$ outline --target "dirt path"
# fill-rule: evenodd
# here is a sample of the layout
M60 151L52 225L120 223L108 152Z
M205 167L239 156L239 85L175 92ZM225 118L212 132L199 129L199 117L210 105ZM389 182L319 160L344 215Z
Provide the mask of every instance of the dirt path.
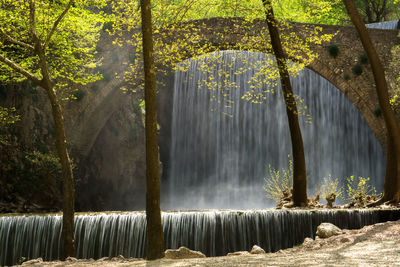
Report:
M196 259L183 259L179 260L165 259L150 262L140 259L130 259L118 258L95 260L78 260L46 262L38 260L34 260L24 263L23 266L99 266L108 267L115 266L154 267L158 266L173 267L192 267L208 266L215 267L238 266L364 266L400 266L400 220L395 222L382 223L365 227L359 230L345 230L344 234L326 239L308 239L299 247L283 250L276 253L270 253L258 255L248 255L216 257L212 257Z

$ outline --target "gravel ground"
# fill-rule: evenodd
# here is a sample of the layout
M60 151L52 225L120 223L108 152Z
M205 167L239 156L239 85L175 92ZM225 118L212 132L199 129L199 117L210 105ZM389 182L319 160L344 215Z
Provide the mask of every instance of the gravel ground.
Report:
M118 257L110 259L106 258L98 260L82 260L70 259L64 262L60 261L46 262L40 260L32 260L23 264L23 266L101 266L108 267L115 266L154 267L158 266L173 267L186 267L209 266L214 267L237 266L400 266L400 219L399 221L382 223L364 227L358 230L345 230L343 234L325 239L306 239L301 246L272 253L253 255L252 254L235 256L213 257L193 259L164 259L153 261L148 261L141 259L126 259L122 257Z

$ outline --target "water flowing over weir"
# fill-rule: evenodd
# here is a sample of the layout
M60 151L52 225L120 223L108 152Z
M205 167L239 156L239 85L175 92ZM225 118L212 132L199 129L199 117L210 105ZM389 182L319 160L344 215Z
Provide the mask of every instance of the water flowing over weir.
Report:
M166 248L176 248L183 246L203 252L208 256L225 255L229 252L248 250L256 244L271 252L301 243L305 237L313 237L317 226L322 222L331 222L342 228L348 229L361 228L362 226L389 220L396 220L400 218L400 210L318 210L309 211L293 210L288 211L280 210L252 210L250 211L224 211L162 212L162 218ZM131 212L130 213L86 214L76 215L75 222L77 258L91 258L112 257L120 255L127 257L145 257L146 228L144 212ZM24 257L28 259L41 257L45 260L52 260L60 258L62 249L61 230L62 218L59 214L45 216L0 216L0 265L9 265L16 264L18 260Z
M291 144L284 102L282 101L280 85L274 86L264 84L254 89L256 93L265 90L273 90L261 104L255 104L242 99L252 86L266 78L262 76L254 79L257 72L269 57L260 53L236 51L222 51L198 58L188 60L182 63L189 71L176 71L175 80L171 141L170 170L167 181L163 183L164 194L162 204L163 209L241 209L270 207L274 205L266 198L263 190L264 178L268 176L268 164L277 169L288 168L288 154L291 154ZM349 100L327 80L308 69L304 69L292 82L294 92L302 98L312 119L312 124L306 123L304 117L300 118L306 158L309 193L314 194L324 177L331 176L344 179L352 175L370 177L378 192L382 189L385 163L385 158L380 145L362 116Z

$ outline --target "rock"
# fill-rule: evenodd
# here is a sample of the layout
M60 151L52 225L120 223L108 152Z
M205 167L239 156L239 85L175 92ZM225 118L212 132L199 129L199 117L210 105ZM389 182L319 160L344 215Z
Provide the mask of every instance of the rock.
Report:
M249 255L251 254L247 251L235 251L237 252L228 253L227 256L236 256L245 255Z
M341 229L334 225L330 223L321 223L317 228L316 235L321 238L327 238L335 235L339 235L343 233L343 232Z
M254 245L251 250L250 253L251 254L265 254L266 252L260 247L256 245Z
M346 243L352 241L347 237L343 237L345 238L341 238L340 241L342 243Z
M198 251L194 251L182 246L178 249L169 249L165 251L165 258L170 259L177 259L196 258L205 258L206 256L202 253Z
M307 244L310 243L314 241L312 238L306 237L303 242L303 244Z
M117 261L124 260L125 259L123 255L118 255L120 256L114 257L110 260L112 261Z
M72 262L77 261L77 258L73 257L68 257L64 260L67 261L71 261Z
M22 265L35 265L43 262L43 259L41 258L36 258L38 259L33 259L22 263Z

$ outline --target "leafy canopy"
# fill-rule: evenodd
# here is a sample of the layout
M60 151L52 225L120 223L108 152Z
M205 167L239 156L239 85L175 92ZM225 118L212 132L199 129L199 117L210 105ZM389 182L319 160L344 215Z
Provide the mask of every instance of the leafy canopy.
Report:
M34 24L30 18L30 1L24 0L0 0L0 54L17 64L41 80L41 76L39 60L33 50L35 46L32 35L32 29L36 30L42 44L46 44L45 53L51 79L56 82L56 89L63 89L74 84L85 84L100 78L93 70L100 61L96 58L96 43L100 36L100 31L103 23L107 21L108 16L100 9L106 6L106 0L76 0L51 35L53 24L63 12L69 1L65 0L32 0L35 8L34 13ZM26 79L22 75L13 70L3 63L0 63L0 81L20 81Z

